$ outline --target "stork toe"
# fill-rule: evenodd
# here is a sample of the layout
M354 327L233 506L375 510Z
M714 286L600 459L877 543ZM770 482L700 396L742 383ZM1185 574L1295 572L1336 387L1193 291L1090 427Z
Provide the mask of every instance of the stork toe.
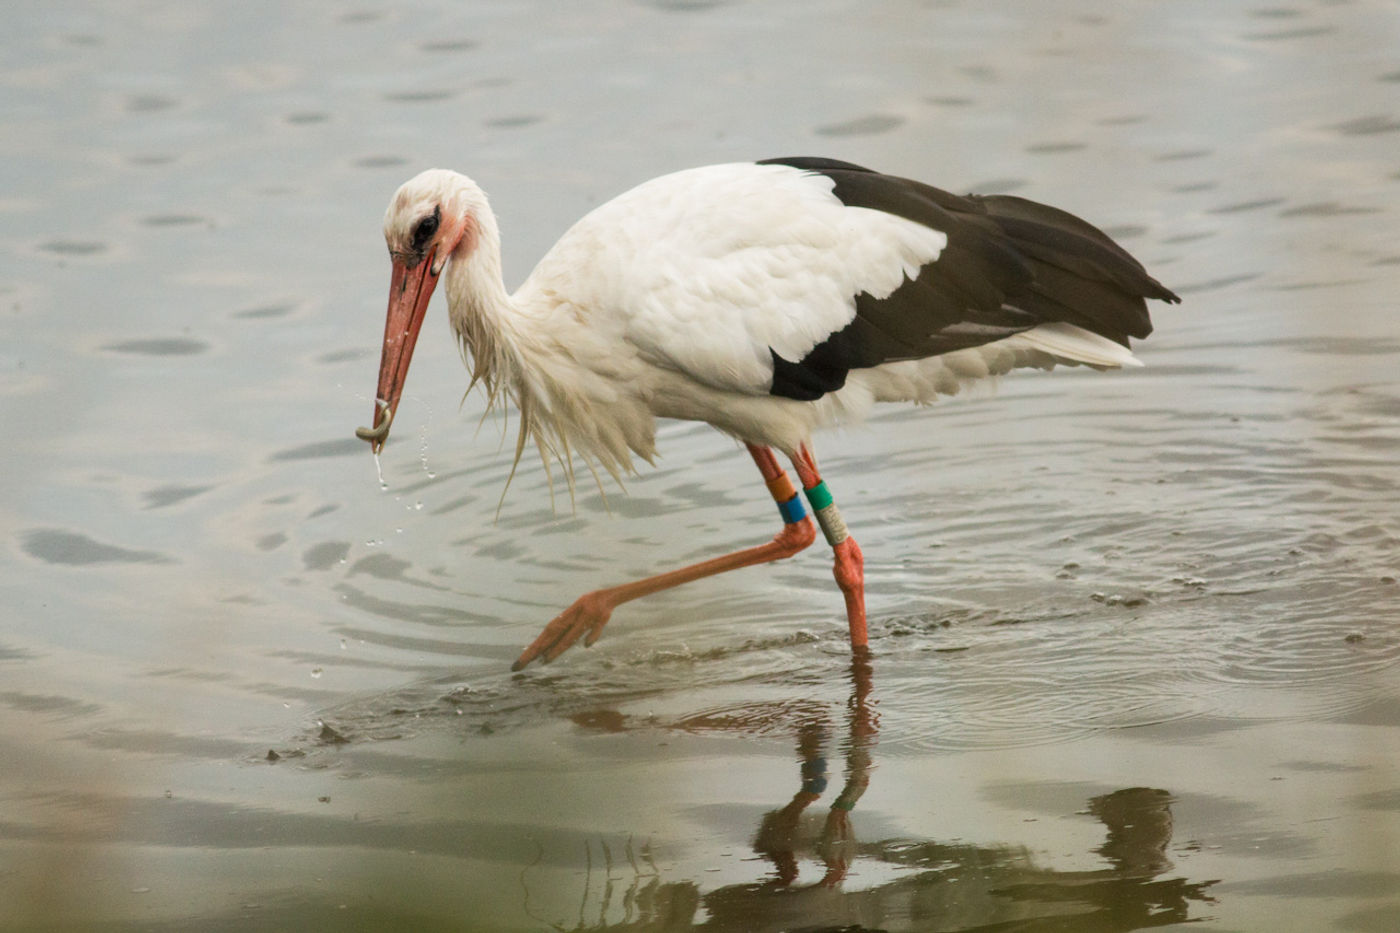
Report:
M518 672L538 658L547 665L583 637L585 646L590 646L598 640L617 603L609 599L605 591L595 591L583 595L551 621L513 664L511 669Z

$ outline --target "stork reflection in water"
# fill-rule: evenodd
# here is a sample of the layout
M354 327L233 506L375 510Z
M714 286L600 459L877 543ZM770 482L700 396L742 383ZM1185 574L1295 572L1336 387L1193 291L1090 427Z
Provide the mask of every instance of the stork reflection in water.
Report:
M1168 876L1174 866L1167 852L1173 836L1172 794L1156 787L1130 787L1095 796L1060 813L1096 819L1104 826L1104 842L1091 851L1108 866L1089 870L1058 870L1029 846L1013 839L1000 842L941 841L906 837L868 837L872 826L888 825L896 813L867 814L862 842L862 807L879 787L876 753L880 721L869 659L857 657L849 669L850 692L843 703L795 699L740 703L670 719L649 715L632 718L612 708L595 708L571 717L582 728L610 733L663 731L764 740L786 735L796 748L797 787L788 802L762 815L751 845L769 868L744 881L712 889L657 865L653 849L667 840L623 841L611 847L599 841L600 858L615 868L600 887L589 871L582 894L578 930L642 931L703 929L765 932L797 928L818 929L1094 931L1120 933L1192 921L1192 907L1209 901L1213 883ZM902 788L890 800L923 800L919 808L936 822L943 803L937 783L921 788ZM838 793L830 794L837 774L826 759L833 747L843 756L844 780ZM813 810L822 799L829 801L824 815Z

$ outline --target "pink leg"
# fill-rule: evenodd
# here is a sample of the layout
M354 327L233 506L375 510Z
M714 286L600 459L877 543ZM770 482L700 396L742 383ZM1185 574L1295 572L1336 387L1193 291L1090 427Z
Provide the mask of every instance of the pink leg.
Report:
M516 672L538 658L548 664L586 634L584 645L592 645L599 637L613 610L622 603L705 577L748 566L789 557L809 546L815 539L815 529L811 519L804 515L796 521L785 521L784 527L771 542L631 583L590 592L584 595L548 624L542 632L522 653L511 667ZM775 499L782 505L796 497L796 490L769 448L747 445ZM794 513L784 510L784 518Z
M859 652L868 649L868 637L864 598L863 555L854 538L850 536L817 469L815 458L810 449L804 444L793 458L793 463L819 523L834 552L834 576L845 598L852 649Z

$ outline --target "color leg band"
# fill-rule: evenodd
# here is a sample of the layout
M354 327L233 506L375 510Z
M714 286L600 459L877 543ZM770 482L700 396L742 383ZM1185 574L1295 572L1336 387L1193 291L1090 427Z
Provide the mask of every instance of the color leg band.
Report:
M819 525L829 545L835 546L845 540L850 536L843 519L824 481L820 481L816 486L804 490Z
M775 501L779 503L783 503L797 495L797 490L787 473L783 471L770 479L765 480L766 485Z
M803 490L814 511L818 511L833 504L833 498L824 481L820 480L816 485Z
M802 521L805 517L806 511L798 495L794 492L789 500L778 503L778 507L785 523L790 524Z
M816 518L829 545L835 546L845 540L850 536L841 514L835 505L832 504L820 509L813 509Z

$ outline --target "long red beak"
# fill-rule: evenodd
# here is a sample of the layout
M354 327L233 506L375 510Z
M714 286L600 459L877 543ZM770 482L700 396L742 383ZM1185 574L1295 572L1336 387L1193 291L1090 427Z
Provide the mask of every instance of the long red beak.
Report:
M370 443L375 454L381 450L387 438L391 422L399 404L415 344L439 276L433 272L436 250L432 250L427 257L410 268L397 256L393 258L392 274L374 415L372 420L373 428L358 428L355 434Z

